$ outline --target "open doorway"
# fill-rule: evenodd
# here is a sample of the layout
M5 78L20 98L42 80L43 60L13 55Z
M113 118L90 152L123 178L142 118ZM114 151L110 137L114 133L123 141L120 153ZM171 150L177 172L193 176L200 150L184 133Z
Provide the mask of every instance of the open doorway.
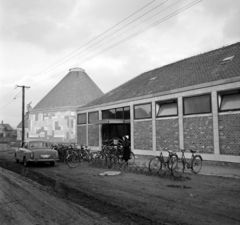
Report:
M123 136L127 135L129 136L129 140L131 141L131 137L130 124L103 124L102 127L102 144L104 145L108 145L110 140L114 139L112 138L117 138L122 139Z

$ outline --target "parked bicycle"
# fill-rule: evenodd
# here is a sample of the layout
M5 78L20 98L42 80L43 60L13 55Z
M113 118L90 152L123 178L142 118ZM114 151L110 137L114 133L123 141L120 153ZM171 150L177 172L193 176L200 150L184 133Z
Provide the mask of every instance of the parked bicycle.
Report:
M176 165L177 167L178 158L177 154L172 151L173 150L168 150L168 156L165 161L165 159L164 159L162 151L161 151L159 156L156 156L154 157L150 160L148 168L149 168L149 172L152 174L158 174L160 170L162 170L163 167L169 169L169 170L172 174L172 167L173 169Z
M199 173L202 167L202 160L203 162L201 155L194 155L195 152L196 154L196 150L190 150L191 154L192 152L191 159L189 160L187 160L184 155L185 149L181 149L182 155L178 160L177 166L176 166L172 168L172 172L173 176L177 178L177 177L181 177L185 170L185 168L190 169L192 170L190 171L196 174Z
M80 149L75 145L70 145L66 152L66 163L70 168L74 168L78 166L81 161L82 156L81 153Z

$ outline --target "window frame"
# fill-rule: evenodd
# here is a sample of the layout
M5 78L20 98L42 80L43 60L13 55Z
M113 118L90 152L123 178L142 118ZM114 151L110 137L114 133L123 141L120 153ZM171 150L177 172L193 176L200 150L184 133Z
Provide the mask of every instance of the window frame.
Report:
M231 95L240 94L240 89L233 89L235 90L231 90L221 91L217 93L217 97L218 99L221 98L220 102L219 104L219 99L217 103L218 103L218 112L225 112L236 111L240 111L240 108L233 109L229 109L221 110L221 108L223 100L223 96L227 96ZM231 93L229 92L233 92L236 91L235 93Z
M149 103L143 103L134 105L133 108L134 120L150 119L152 119L152 102L147 102ZM140 118L136 118L135 111L135 107L137 106L141 106L142 105L150 105L151 112L151 116L149 117Z
M87 124L87 113L79 113L81 114L77 114L77 125L80 125ZM85 115L85 122L81 123L79 121L79 115Z
M93 124L91 122L94 122L92 121L90 122L90 114L98 113L97 114L97 121L99 118L99 111L91 111L93 112L88 112L88 124Z
M177 114L175 115L168 115L158 116L158 112L156 112L156 118L171 117L178 117L179 112L178 107L178 99L171 99L167 100L157 101L155 103L155 109L158 103L160 106L159 111L161 107L161 105L162 103L166 105L167 104L169 104L176 103L177 107Z
M211 93L208 93L204 94L191 96L183 97L183 116L193 115L210 114L212 113L212 97ZM184 100L187 99L198 97L202 97L200 96L209 96L210 110L210 112L206 112L190 113L186 114L185 111L185 105Z

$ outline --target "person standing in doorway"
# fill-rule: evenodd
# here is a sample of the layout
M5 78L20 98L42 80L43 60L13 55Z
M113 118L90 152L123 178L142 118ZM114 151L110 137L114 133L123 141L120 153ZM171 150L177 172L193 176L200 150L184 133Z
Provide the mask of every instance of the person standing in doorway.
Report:
M128 136L128 135L124 136L123 137L123 160L125 160L126 164L130 158L130 151L131 153L130 146L130 142Z

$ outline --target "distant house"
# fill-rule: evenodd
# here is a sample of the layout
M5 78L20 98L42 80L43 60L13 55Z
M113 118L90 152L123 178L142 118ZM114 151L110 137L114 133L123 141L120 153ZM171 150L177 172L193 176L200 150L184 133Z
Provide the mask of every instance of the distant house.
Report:
M9 124L3 123L3 120L2 123L0 125L0 141L12 141L16 140L16 135L17 137L16 130L13 129Z
M47 95L30 111L28 124L29 132L29 138L38 138L45 139L49 140L53 142L76 142L77 140L76 133L77 135L76 118L77 120L76 114L77 108L86 104L103 95L103 93L87 74L83 69L79 68L74 68L69 70L69 72Z
M236 43L225 47L194 56L156 69L143 73L84 106L79 107L77 112L78 116L77 126L78 134L78 142L91 146L94 149L98 149L110 139L116 137L120 138L124 135L129 135L131 142L131 148L136 154L147 155L159 155L160 150L164 150L164 155L167 155L167 150L171 150L190 149L197 150L205 160L212 160L234 162L240 163L240 43ZM186 157L190 157L190 153L186 153Z

